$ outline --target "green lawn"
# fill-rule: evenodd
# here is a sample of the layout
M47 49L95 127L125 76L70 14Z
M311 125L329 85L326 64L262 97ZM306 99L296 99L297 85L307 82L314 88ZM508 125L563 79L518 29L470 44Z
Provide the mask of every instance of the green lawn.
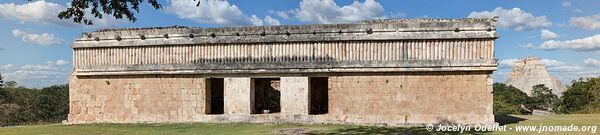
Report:
M515 126L540 126L540 124L544 125L561 126L568 126L572 124L575 126L597 126L595 134L600 134L598 130L600 130L600 114L571 114L569 115L561 115L543 116L523 115L509 116L505 116L501 118L497 118L498 122L502 123L502 121L508 121L507 128L511 128L515 129ZM591 132L541 132L544 134L591 134ZM510 131L506 132L495 132L492 134L539 134L536 132L521 132ZM521 120L514 120L519 119Z
M314 125L292 124L249 124L243 123L213 124L192 123L188 124L94 124L72 125L60 125L62 124L9 127L0 128L0 135L9 134L7 135L20 134L57 134L61 135L116 134L138 134L142 135L163 134L241 134L245 135L260 134L275 134L284 133L291 134L295 133L316 134L454 134L457 132L441 133L428 131L423 127L378 127L360 126L338 125ZM501 123L508 123L507 128L513 128L518 125L526 125L539 126L540 124L549 125L569 125L573 124L578 126L591 125L600 126L600 114L583 114L579 115L566 115L544 116L529 116L525 115L513 116L506 116L498 117L497 121ZM486 134L537 134L537 132L509 132L469 132L467 133ZM546 134L563 134L567 133L576 134L590 134L590 132L542 132Z

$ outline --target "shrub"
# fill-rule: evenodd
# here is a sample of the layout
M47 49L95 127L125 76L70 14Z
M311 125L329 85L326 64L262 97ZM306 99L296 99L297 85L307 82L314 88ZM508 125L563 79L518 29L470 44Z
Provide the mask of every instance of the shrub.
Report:
M8 87L0 88L0 126L15 125L29 124L55 122L59 122L66 119L69 109L68 102L69 104L68 85L56 85L39 89L33 89L22 87L15 87L19 85L15 83Z
M512 86L507 85L502 83L494 83L493 86L493 92L494 100L493 98L494 103L493 104L494 114L522 114L526 112L526 110L522 109L520 106L528 101L528 97L525 93L518 89Z

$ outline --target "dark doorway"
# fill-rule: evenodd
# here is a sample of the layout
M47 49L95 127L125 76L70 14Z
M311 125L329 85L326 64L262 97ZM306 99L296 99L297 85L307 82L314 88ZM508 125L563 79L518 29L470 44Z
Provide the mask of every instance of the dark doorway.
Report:
M326 77L313 77L315 78L310 78L310 114L324 114L328 113L328 78Z
M209 78L210 88L209 86L210 92L210 98L209 96L210 102L210 110L209 114L223 114L224 112L224 79L222 78Z
M255 88L254 109L254 113L258 114L275 113L281 112L280 111L280 79L278 78L256 78L254 82L255 82Z

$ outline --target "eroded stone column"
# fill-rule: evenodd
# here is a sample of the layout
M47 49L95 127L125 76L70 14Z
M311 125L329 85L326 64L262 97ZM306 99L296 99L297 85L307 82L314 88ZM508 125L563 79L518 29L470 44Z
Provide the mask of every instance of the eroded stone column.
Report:
M310 82L308 77L281 77L281 82L280 86L281 92L281 97L280 101L281 105L281 114L294 115L308 115L309 113L310 93L309 95L310 87Z
M254 106L254 82L252 78L224 78L224 114L251 114Z
M485 97L483 102L482 100L482 104L484 104L485 108L484 114L483 115L488 117L486 117L481 119L481 123L485 124L492 125L494 124L495 120L493 112L493 82L494 84L493 78L491 74L487 74L489 75L486 75L487 80L486 91L485 89L484 93Z

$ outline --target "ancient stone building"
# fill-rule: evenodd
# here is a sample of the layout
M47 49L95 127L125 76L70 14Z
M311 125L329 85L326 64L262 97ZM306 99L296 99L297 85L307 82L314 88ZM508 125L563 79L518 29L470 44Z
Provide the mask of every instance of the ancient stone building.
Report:
M498 67L494 55L494 42L497 37L494 19L396 19L392 20L373 20L350 24L332 24L211 28L197 28L175 27L101 30L84 34L73 43L74 70L70 79L70 113L67 120L72 123L106 122L114 123L159 122L274 122L372 124L401 125L448 122L469 124L482 123L489 124L494 122L492 107L492 72Z
M541 61L538 57L528 57L519 59L514 63L512 71L508 76L508 78L505 83L519 89L524 92L531 97L532 91L532 87L539 84L543 84L547 87L551 89L554 94L558 96L562 96L562 92L566 91L566 86L562 84L560 80L556 78L551 76L546 69L545 65Z

